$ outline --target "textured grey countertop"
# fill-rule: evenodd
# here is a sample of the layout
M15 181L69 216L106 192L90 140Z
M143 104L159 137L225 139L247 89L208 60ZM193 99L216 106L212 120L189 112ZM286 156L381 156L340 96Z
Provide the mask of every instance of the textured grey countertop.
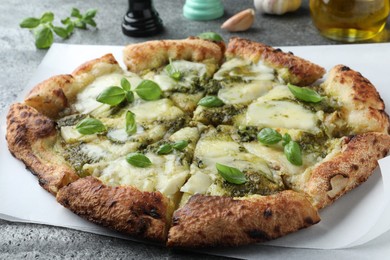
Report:
M224 0L225 12L224 17L213 21L199 22L186 20L181 13L184 0L155 0L155 5L164 23L164 32L152 38L131 38L122 34L120 25L127 8L127 0L111 0L79 1L63 0L59 1L47 0L32 0L28 1L16 0L8 1L0 0L0 72L0 114L5 112L7 108L24 88L47 51L36 49L33 40L33 36L28 30L19 28L18 24L26 17L39 17L44 11L51 11L55 13L56 17L55 23L59 24L59 18L68 16L72 7L76 7L83 11L92 8L98 8L97 20L98 28L85 31L77 30L67 41L56 38L54 42L75 44L124 45L130 43L154 39L185 38L190 35L196 35L205 31L214 31L219 33L226 39L234 35L278 46L297 45L337 44L320 36L311 22L308 5L308 1L303 1L303 5L298 12L281 16L257 15L254 26L246 32L232 34L219 30L221 23L236 12L253 6L253 1L247 0ZM158 259L162 258L179 259L185 258L192 259L222 259L219 257L169 249L160 247L66 229L41 225L16 223L0 220L0 259L65 259ZM267 259L277 259L291 256L295 254L294 249L280 249L260 247ZM357 252L353 253L341 250L337 252L326 252L319 250L307 250L318 258L324 259L332 255L342 257L356 257ZM380 41L389 41L388 25L387 30L371 42Z

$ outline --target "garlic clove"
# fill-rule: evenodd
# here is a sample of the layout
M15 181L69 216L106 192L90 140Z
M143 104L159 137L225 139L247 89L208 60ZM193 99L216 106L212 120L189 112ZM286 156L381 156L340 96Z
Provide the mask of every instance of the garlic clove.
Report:
M300 0L254 0L255 9L261 13L263 13L281 15L290 12L296 11L301 5L302 1Z
M231 32L245 31L251 27L254 21L255 17L255 10L250 8L240 12L236 14L227 20L222 24L221 29L223 29L227 30Z

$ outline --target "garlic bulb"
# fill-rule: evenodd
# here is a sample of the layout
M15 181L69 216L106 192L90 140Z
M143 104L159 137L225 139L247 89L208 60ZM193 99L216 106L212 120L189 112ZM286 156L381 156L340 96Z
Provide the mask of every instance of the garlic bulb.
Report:
M231 32L245 31L251 27L254 21L255 17L255 13L254 9L247 9L245 10L240 12L236 14L227 20L222 24L221 29L225 29Z
M255 9L262 13L274 14L281 15L290 12L296 11L301 5L301 0L254 0Z

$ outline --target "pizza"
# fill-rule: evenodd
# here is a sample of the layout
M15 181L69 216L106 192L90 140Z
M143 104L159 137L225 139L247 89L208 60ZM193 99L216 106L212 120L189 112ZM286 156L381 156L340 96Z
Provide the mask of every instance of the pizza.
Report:
M373 85L358 72L344 65L337 65L329 71L324 81L325 70L317 64L258 42L233 37L227 45L220 42L191 37L183 40L161 40L128 45L123 52L126 69L121 68L111 54L86 62L70 74L53 76L34 87L24 100L11 106L7 118L7 140L10 152L36 176L41 186L55 196L59 203L78 215L94 223L137 237L163 243L173 247L235 246L271 240L313 225L320 221L319 211L368 179L377 166L377 161L387 155L390 145L389 120L384 103Z

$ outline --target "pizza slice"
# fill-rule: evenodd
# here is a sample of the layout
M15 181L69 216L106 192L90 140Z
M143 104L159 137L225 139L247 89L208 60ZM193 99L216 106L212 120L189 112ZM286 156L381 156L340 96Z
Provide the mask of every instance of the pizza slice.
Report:
M226 60L218 71L214 74L213 79L220 84L219 92L209 94L209 100L217 100L220 102L204 102L194 111L194 120L207 124L219 125L220 124L239 124L242 119L240 115L244 114L249 104L258 98L267 93L276 86L289 83L299 85L303 85L310 84L321 78L325 72L323 68L306 60L295 56L291 53L286 53L266 45L239 38L232 38L229 43L226 50L225 55Z
M320 220L318 213L304 194L291 191L284 183L277 169L273 168L265 159L248 151L241 142L235 140L237 133L235 127L221 125L216 128L210 127L204 131L195 149L194 158L191 168L191 177L180 190L184 193L179 209L174 213L172 227L169 232L168 245L182 247L225 246L234 246L273 239L316 223Z
M190 38L183 40L150 41L145 43L127 45L124 50L124 61L129 71L132 71L140 74L145 78L155 81L161 88L164 92L165 96L170 98L179 108L191 115L199 100L207 93L216 93L219 88L219 83L210 80L222 62L225 47L223 42L215 42L199 39L191 36Z

